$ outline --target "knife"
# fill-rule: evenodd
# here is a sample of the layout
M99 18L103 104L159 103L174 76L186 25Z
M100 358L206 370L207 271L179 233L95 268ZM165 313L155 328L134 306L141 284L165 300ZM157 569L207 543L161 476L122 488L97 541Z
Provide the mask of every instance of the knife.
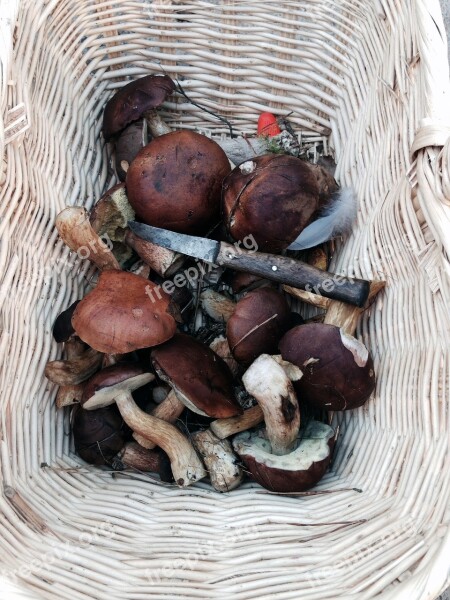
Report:
M366 303L369 293L370 282L365 280L349 278L318 269L303 262L282 256L246 250L233 244L178 233L132 221L127 224L137 236L149 242L188 256L221 266L254 274L270 280L285 284L327 297L361 307Z

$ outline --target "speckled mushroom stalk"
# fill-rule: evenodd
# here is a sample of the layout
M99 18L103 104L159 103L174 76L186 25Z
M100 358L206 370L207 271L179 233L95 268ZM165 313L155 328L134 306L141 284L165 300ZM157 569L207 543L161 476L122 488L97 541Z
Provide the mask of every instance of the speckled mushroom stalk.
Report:
M243 479L243 471L239 464L239 459L233 450L231 443L227 440L221 440L210 430L203 430L193 433L191 436L192 441L204 462L212 485L215 490L221 492L228 492L238 487L241 483Z
M181 254L154 244L136 236L131 230L127 230L125 238L126 244L133 249L148 266L162 277L170 277L175 274L178 269L180 269L184 262L186 257Z
M152 374L143 372L138 365L125 365L121 364L106 368L89 381L83 394L82 405L84 409L91 410L104 407L116 403L124 420L133 431L153 442L164 450L170 459L173 475L177 484L181 487L185 487L207 476L203 465L197 454L187 438L174 426L162 420L147 414L138 407L132 397L131 392L155 379Z
M238 416L214 420L211 424L210 427L214 434L220 439L224 439L238 433L255 427L264 421L264 414L260 406L257 405L243 411L243 414Z
M79 403L82 397L84 386L81 382L78 384L71 384L60 386L57 393L55 402L58 409L67 406ZM80 357L83 355L85 347L83 343L76 338L72 338L65 342L66 359L69 361Z
M173 424L181 415L185 408L184 404L180 401L174 391L170 390L164 400L151 412L151 416ZM155 443L147 438L135 432L134 431L133 437L142 447L150 450L156 447Z
M100 367L103 359L103 355L94 349L88 348L80 355L75 358L64 360L57 360L48 362L44 372L47 379L61 386L73 385L77 385L85 381L95 373Z

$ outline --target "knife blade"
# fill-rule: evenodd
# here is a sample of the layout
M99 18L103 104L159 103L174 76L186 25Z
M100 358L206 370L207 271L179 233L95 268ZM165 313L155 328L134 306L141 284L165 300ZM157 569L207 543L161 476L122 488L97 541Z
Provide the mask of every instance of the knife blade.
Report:
M317 269L306 263L287 257L242 249L239 243L233 244L182 234L132 221L127 224L137 236L149 242L210 263L254 274L270 280L285 284L330 298L361 307L366 303L369 294L370 282L362 279L350 278Z

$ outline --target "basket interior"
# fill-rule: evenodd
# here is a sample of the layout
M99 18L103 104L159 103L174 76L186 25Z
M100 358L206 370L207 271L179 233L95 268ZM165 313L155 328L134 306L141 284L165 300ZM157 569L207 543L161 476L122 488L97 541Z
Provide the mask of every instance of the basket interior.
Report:
M29 128L6 146L6 166L2 169L0 262L2 311L1 366L2 473L5 496L2 501L3 575L33 589L37 597L77 599L96 598L252 598L271 597L313 599L343 597L371 598L400 583L432 561L430 549L442 530L449 488L448 465L449 394L448 305L440 291L439 250L410 185L410 146L425 108L414 1L402 7L395 1L322 0L266 2L193 2L125 0L119 3L54 1L22 2L15 34L13 85L8 85L7 109L23 103ZM185 491L163 486L144 476L119 476L83 465L71 450L67 413L54 409L55 388L42 375L46 362L60 356L50 332L55 316L84 293L94 272L86 263L76 270L54 227L55 215L67 205L83 205L89 208L114 181L107 149L100 135L102 109L109 96L127 79L164 71L179 81L190 98L232 122L235 133L254 134L259 112L267 110L288 117L304 139L323 142L337 160L337 180L356 189L361 206L352 236L338 247L332 267L335 271L389 282L386 290L360 320L358 335L373 353L378 379L376 394L362 409L334 417L341 430L332 468L317 488L322 494L292 498L272 495L249 483L229 494L219 495L202 483ZM173 127L193 128L217 137L230 133L224 122L179 97L166 104L164 116Z

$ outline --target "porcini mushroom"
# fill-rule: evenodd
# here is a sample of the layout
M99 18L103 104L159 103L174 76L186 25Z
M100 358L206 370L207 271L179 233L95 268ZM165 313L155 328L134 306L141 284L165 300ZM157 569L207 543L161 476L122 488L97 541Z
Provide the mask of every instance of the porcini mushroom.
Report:
M209 346L218 356L222 358L229 368L234 377L237 377L241 371L242 366L237 363L232 354L227 338L223 335L219 335L213 339Z
M78 254L79 258L83 259L87 259L94 264L101 270L110 269L119 269L120 267L110 248L100 237L91 226L86 208L78 207L67 207L57 215L55 224L61 238L69 248Z
M233 170L223 183L223 219L229 233L234 240L241 240L251 233L256 241L259 251L277 253L287 248L310 222L319 205L319 191L316 177L306 162L292 156L276 155L266 155L256 157L241 164Z
M88 463L96 465L111 465L114 458L126 443L130 433L116 406L110 406L93 411L82 410L80 406L76 406L72 413L72 431L76 453Z
M296 327L287 332L280 342L279 347L283 358L296 365L303 371L303 378L294 384L298 394L309 403L324 410L347 410L361 406L369 397L375 388L375 378L373 361L366 347L358 340L334 325L319 323L311 323Z
M178 398L174 391L170 390L162 402L158 404L150 414L154 417L170 423L175 423L185 409L184 405ZM155 448L156 444L141 435L134 433L133 438L143 447L147 449L151 449Z
M265 424L273 454L280 455L287 454L291 451L297 437L300 425L300 411L293 385L284 368L268 354L263 354L257 358L243 375L242 380L246 389L257 401L263 412ZM296 373L291 373L295 380L301 380L301 372L298 368Z
M257 405L245 410L242 415L221 419L217 419L210 424L210 427L214 434L220 439L224 439L238 433L255 427L264 421L264 414L260 406Z
M227 440L221 440L215 436L211 430L206 429L191 434L191 438L194 445L202 458L208 472L211 484L216 491L223 492L228 492L238 487L241 483L243 479L243 471L239 464L239 458L234 452L231 443Z
M285 297L275 289L268 287L263 287L248 293L237 303L233 314L227 322L227 338L233 355L238 362L248 364L262 353L273 354L277 352L278 342L290 326L290 310Z
M54 337L55 341L59 343L63 342L67 342L71 336L75 333L71 321L72 315L76 307L80 300L75 300L69 307L59 314L54 323L52 332Z
M148 111L156 108L162 104L170 94L174 91L175 87L174 83L170 77L166 75L149 75L133 81L125 85L118 90L106 104L103 116L103 135L106 141L110 141L113 137L118 135L126 126L140 118Z
M300 430L292 450L288 455L281 456L272 453L270 441L266 439L264 429L254 432L246 431L236 435L233 441L233 447L251 473L253 479L266 489L280 493L299 492L306 491L315 485L325 474L331 459L335 435L331 427L323 423L315 421L310 421L304 430Z
M220 418L241 414L242 410L235 398L233 387L233 376L225 362L208 347L190 336L178 333L171 340L160 346L153 349L151 359L154 368L158 376L172 387L178 397L186 407L198 414L211 417Z
M192 131L182 130L170 133L154 139L138 153L127 172L126 183L129 200L139 219L145 223L183 233L196 234L205 234L211 226L216 224L220 218L220 201L222 180L230 171L229 161L223 151L212 139Z
M120 181L125 181L127 172L130 164L142 147L144 147L148 142L147 127L147 123L145 119L141 119L128 125L120 134L115 143L115 167L117 175Z
M83 298L76 308L72 317L72 323L78 336L90 346L107 354L125 354L135 350L160 344L172 337L176 330L175 320L170 313L170 298L153 283L133 274L121 271L113 270L101 273L96 287ZM148 294L155 292L152 297Z
M91 378L86 385L81 403L84 409L91 410L104 407L116 403L123 419L133 431L153 442L164 450L170 458L172 471L177 484L183 488L205 477L206 473L202 464L194 449L185 436L174 426L162 420L149 415L140 409L133 400L131 392L154 379L153 375L145 372L139 365L122 363L104 369Z
M82 383L77 384L69 384L60 386L57 393L55 402L57 409L79 403L81 399L84 387ZM86 348L84 343L75 336L67 340L65 344L66 360L72 360L82 356Z

